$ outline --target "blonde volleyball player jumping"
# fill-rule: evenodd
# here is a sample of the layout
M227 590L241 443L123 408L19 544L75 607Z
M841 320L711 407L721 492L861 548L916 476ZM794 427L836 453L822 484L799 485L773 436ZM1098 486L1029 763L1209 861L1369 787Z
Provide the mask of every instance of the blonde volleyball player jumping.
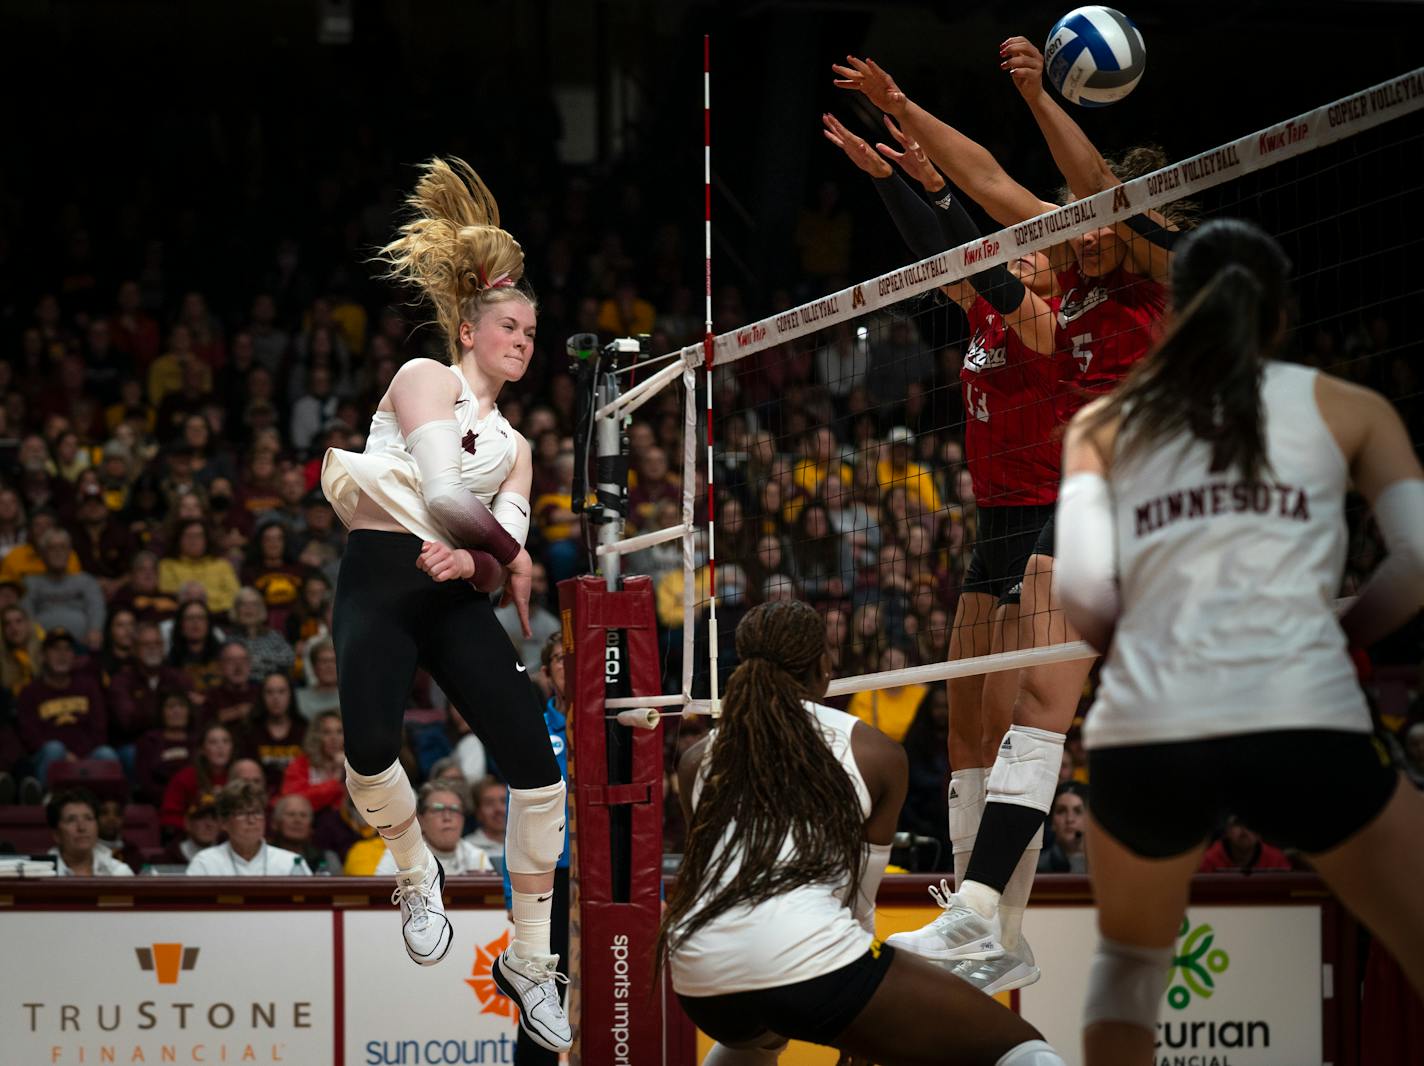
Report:
M488 592L503 582L527 636L531 562L523 544L529 526L530 448L494 404L504 383L521 379L533 354L536 308L532 297L519 287L524 258L518 243L500 227L496 201L473 170L460 159L429 162L409 202L415 215L382 253L394 278L418 286L433 305L448 345L451 364L416 358L400 368L373 416L364 453L328 450L321 475L326 496L351 532L339 570L333 613L349 795L366 820L380 832L398 868L393 902L399 903L406 951L417 964L432 965L445 956L453 935L441 898L445 874L421 837L414 793L399 760L406 698L418 665L427 668L490 752L510 786L505 854L513 888L514 940L492 965L494 982L520 1006L520 1023L533 1040L552 1051L572 1045L549 941L555 865L563 850L565 790L536 696L518 654L495 616Z

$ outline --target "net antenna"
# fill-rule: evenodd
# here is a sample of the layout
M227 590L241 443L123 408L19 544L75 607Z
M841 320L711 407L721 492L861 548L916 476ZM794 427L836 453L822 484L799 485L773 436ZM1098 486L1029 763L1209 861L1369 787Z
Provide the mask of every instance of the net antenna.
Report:
M715 359L715 336L713 326L712 285L711 159L710 112L710 36L704 35L704 128L705 274L705 331L703 344L705 377L707 458L706 463L708 571L708 617L710 709L714 719L720 715L715 540L715 502L714 421L712 375ZM684 542L684 568L690 573L695 562L693 537L690 531ZM684 692L690 695L691 687L690 667L684 666ZM685 596L691 598L695 582L689 579L685 585ZM689 500L687 485L695 485L695 480L684 482L684 500ZM688 420L695 434L695 415ZM687 511L690 525L690 506Z

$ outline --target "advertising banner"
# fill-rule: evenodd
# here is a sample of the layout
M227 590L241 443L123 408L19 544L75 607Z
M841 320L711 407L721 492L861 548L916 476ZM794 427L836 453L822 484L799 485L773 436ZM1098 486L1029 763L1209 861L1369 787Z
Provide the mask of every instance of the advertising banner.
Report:
M1321 911L1317 906L1203 906L1190 908L1176 941L1172 971L1160 1013L1154 1066L1319 1066L1322 1062L1322 976ZM1072 1066L1081 1061L1081 1017L1089 963L1097 941L1095 911L1086 907L1042 907L1028 909L1023 927L1043 974L1039 982L1020 991L1021 1011Z
M6 964L0 968L0 1032L5 1066L92 1066L103 1063L244 1063L316 1066L333 1061L332 919L329 912L221 911L127 912L0 914L0 939Z
M392 912L354 911L344 913L343 986L344 990L345 1066L442 1066L513 1063L517 1024L512 1002L498 992L489 976L492 961L507 945L513 932L504 911L492 909L461 909L448 912L454 931L454 943L445 959L433 967L419 967L405 954L397 912Z
M1178 937L1171 979L1162 1006L1154 1066L1322 1066L1322 1012L1321 911L1317 906L1297 906L1215 906L1190 908L1184 932ZM1086 906L1034 906L1026 912L1024 930L1043 974L1039 982L1020 991L1020 1013L1037 1028L1071 1066L1081 1064L1081 1016L1089 961L1096 945L1096 911ZM929 907L883 906L877 910L877 933L883 938L894 932L919 928L939 912ZM780 1066L835 1066L839 1055L830 1049L793 1042L780 1058ZM698 1033L698 1062L707 1054L712 1042ZM1010 995L997 997L1007 1005Z

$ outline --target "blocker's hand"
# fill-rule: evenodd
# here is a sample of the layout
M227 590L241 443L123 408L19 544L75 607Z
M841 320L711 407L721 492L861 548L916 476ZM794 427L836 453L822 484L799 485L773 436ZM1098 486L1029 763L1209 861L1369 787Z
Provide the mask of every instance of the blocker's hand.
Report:
M528 640L532 635L529 617L529 604L532 582L532 562L526 549L522 549L506 568L508 574L500 607L513 603L519 619L523 636Z
M892 172L891 166L873 150L865 140L849 130L834 116L828 113L823 113L822 118L824 127L823 132L827 139L843 151L853 164L875 178L882 179L890 176Z
M895 161L908 174L930 192L937 192L944 188L946 182L920 145L902 131L890 116L886 115L883 122L902 150L896 150L883 143L877 143L875 147L880 154Z
M833 64L832 69L839 77L832 83L838 87L862 92L868 99L883 111L900 118L904 115L909 103L908 98L898 87L891 76L877 65L872 59L861 60L853 56L847 56L847 65Z
M1026 101L1033 102L1041 95L1044 61L1039 49L1024 37L1016 36L1008 39L1000 45L1001 69L1009 72L1016 87Z
M463 549L452 549L439 542L423 542L422 549L417 561L417 568L427 573L437 582L456 580L467 580L475 574L475 564L469 552Z

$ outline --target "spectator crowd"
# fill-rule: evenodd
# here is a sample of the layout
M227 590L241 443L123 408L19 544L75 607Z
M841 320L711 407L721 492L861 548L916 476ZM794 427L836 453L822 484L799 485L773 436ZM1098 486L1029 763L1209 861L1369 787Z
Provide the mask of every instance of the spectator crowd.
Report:
M376 871L384 848L346 802L331 608L345 535L318 483L326 448L362 448L369 419L396 370L411 357L442 357L440 341L396 295L360 274L359 255L333 233L377 243L395 224L389 187L313 235L275 237L265 269L205 287L191 240L129 242L89 228L80 209L60 211L54 260L0 292L0 740L0 806L45 803L63 865L72 872L191 867L210 873ZM963 458L962 319L933 296L748 357L714 373L717 575L723 673L736 666L732 629L748 608L774 598L804 598L823 612L835 674L842 676L941 662L978 525L974 487ZM704 327L687 268L697 261L677 224L651 219L637 183L562 173L556 190L505 211L527 254L527 273L541 303L538 353L528 378L501 396L501 411L533 446L533 637L521 638L512 608L499 612L547 699L554 694L542 653L559 626L554 585L589 568L586 532L574 502L575 383L558 356L568 333L648 334L655 354L698 340ZM503 817L499 772L430 677L420 674L409 696L404 761L421 790L422 823L438 850L471 871L499 861ZM907 746L913 780L902 829L944 841L947 709L944 686L912 684L849 697L842 705ZM796 228L799 280L752 306L737 285L718 289L713 318L719 331L844 284L853 265L855 219L830 185L818 190ZM682 392L673 387L652 398L630 424L629 533L678 525L684 493ZM1357 325L1319 324L1305 342L1305 359L1367 380L1396 396L1418 437L1424 413L1411 371L1382 316ZM1417 632L1361 668L1379 672L1380 719L1416 781L1424 781L1424 713L1398 668L1418 662ZM686 578L676 541L630 556L628 570L654 576L666 683L680 676ZM123 841L125 803L157 810L161 839L137 848ZM1081 822L1068 822L1043 856L1069 870L1081 865ZM708 561L703 543L693 572L696 640L704 640ZM1366 523L1356 523L1351 580L1371 567L1379 549ZM667 736L669 764L699 733L691 718ZM1087 771L1071 743L1062 778L1082 790ZM670 802L666 846L680 850L682 825ZM705 470L691 491L705 514Z

